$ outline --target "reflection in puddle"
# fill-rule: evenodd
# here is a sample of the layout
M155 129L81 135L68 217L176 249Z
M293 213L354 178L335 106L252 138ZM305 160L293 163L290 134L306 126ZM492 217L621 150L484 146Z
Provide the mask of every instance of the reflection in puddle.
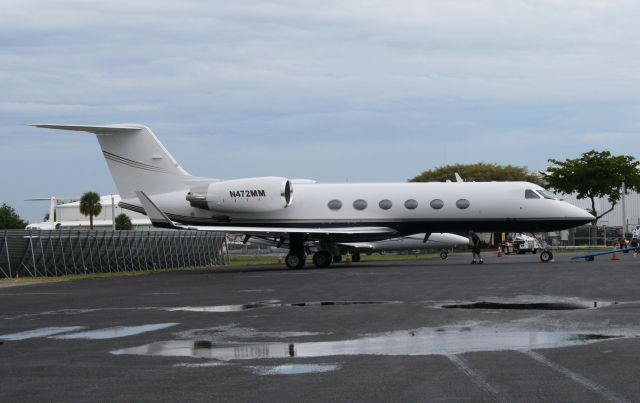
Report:
M582 341L594 341L603 340L621 337L622 336L614 336L598 334L576 334L572 336L572 339Z
M253 373L260 375L293 375L298 374L321 373L334 371L340 369L340 364L287 364L289 365L269 366L255 366L249 367Z
M231 305L211 306L190 306L170 308L166 308L167 311L172 312L178 311L195 312L237 312L249 310L258 308L277 307L283 306L282 304L276 303L252 303L250 304Z
M320 332L292 331L271 332L267 331L258 331L253 328L249 328L237 327L233 324L229 325L200 329L195 329L174 333L177 338L193 340L195 344L204 346L206 342L211 344L210 348L214 343L226 342L230 338L240 339L247 338L275 338L279 339L286 338L294 338L314 336L327 335L332 333Z
M372 335L357 339L318 342L282 343L239 343L231 347L214 347L213 342L210 347L200 344L196 346L192 340L180 340L157 342L142 346L111 351L117 355L125 354L144 355L193 357L213 359L224 361L250 359L302 357L321 357L341 355L417 355L456 354L475 351L488 351L554 348L588 344L612 338L625 336L607 335L561 331L539 331L482 327L473 328L465 327L444 328L425 328Z
M159 330L177 325L179 323L161 323L159 324L154 324L135 326L122 326L88 331L54 336L50 337L56 339L106 339L124 337L141 334L142 333Z
M0 339L13 341L22 340L40 337L44 337L62 333L75 331L80 330L85 328L81 326L71 326L69 327L50 327L42 328L26 331L10 334L4 335L0 335Z
M367 305L394 304L402 303L398 301L316 301L308 302L286 303L281 303L278 301L265 301L263 302L259 302L246 304L230 305L208 306L192 306L165 308L166 311L172 312L176 311L199 312L236 312L262 308L293 307L333 306Z
M200 368L213 367L229 365L227 363L218 361L206 361L208 362L194 363L182 363L174 364L173 367L195 368Z
M619 304L616 302L599 301L587 302L569 302L565 301L555 302L502 302L480 301L478 302L442 305L441 308L456 309L494 309L517 310L572 310L598 308L610 306Z

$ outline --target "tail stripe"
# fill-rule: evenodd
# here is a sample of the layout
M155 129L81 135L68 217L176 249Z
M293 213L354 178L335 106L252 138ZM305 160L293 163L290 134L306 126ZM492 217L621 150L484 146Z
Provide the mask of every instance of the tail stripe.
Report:
M142 163L132 160L110 153L106 151L102 151L105 158L112 161L117 162L136 168L152 171L163 173L167 173L166 169L159 167Z

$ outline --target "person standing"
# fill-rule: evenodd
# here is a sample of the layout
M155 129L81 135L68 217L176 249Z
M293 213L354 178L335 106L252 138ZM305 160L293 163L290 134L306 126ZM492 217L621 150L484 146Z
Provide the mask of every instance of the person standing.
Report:
M470 238L472 246L472 251L473 259L471 263L472 264L483 264L484 262L481 256L481 242L479 237L472 229L469 233Z

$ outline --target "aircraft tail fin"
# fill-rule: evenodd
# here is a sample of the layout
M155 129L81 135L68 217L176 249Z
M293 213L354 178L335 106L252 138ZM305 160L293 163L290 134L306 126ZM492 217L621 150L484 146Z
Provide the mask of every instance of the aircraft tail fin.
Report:
M186 182L193 177L180 166L148 127L137 124L89 125L34 124L37 127L64 130L91 132L96 135L111 174L120 194L123 199L136 199L136 190L143 189L151 195L180 191L188 191L189 186Z

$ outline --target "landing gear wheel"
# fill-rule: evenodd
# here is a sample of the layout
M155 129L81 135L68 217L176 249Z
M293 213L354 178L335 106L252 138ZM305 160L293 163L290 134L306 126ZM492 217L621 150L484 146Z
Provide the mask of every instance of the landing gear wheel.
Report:
M444 250L440 252L440 257L442 260L446 260L448 257L448 251Z
M594 261L594 256L589 256L585 257L585 260L588 261Z
M357 253L353 253L352 258L352 262L360 262L361 258L360 260L361 256L360 258L360 253L356 252Z
M304 266L305 262L305 259L304 254L296 254L290 253L285 257L285 262L288 268L291 269L300 269Z
M545 251L547 250L540 252L540 260L545 263L551 261L553 258L553 254L549 251Z
M327 251L317 251L313 256L313 262L316 267L323 268L328 267L331 263L332 259L331 254Z
M340 263L342 260L342 255L335 255L337 256L333 256L333 263Z

